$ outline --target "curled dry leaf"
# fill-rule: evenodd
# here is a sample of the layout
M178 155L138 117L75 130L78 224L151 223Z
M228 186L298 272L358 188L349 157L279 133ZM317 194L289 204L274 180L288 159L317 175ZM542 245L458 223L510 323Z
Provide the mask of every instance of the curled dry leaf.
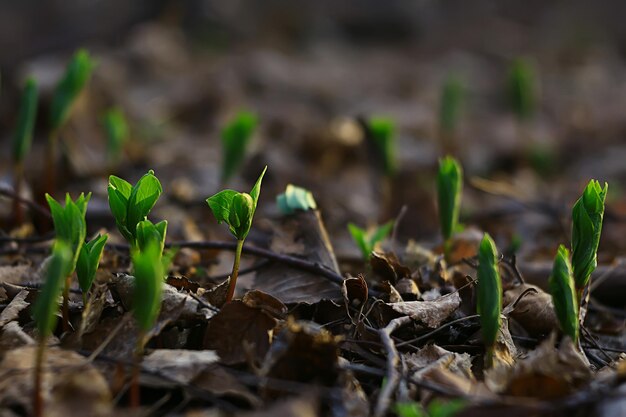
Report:
M532 337L544 337L559 328L557 319L555 314L551 296L540 288L534 285L528 284L521 284L505 291L503 297L503 303L507 308L517 301L516 305L508 315L519 323ZM521 298L520 297L523 293L530 290L534 290L527 293Z
M435 328L441 325L441 323L453 314L457 309L461 303L461 299L457 292L454 292L449 294L442 296L435 300L431 301L413 301L393 303L387 303L393 310L399 313L408 315L414 320L423 324L431 328Z
M370 262L373 271L379 275L385 280L394 283L403 278L411 278L411 273L410 269L400 263L395 254L378 252L375 251L371 253Z
M424 373L435 368L441 368L446 369L459 376L474 381L474 376L471 370L472 364L470 355L466 353L462 353L451 352L440 347L434 344L429 344L420 349L418 352L402 355L404 361L407 365L409 370L419 377Z
M356 277L349 277L343 281L341 290L345 302L347 306L360 306L367 300L368 296L368 287L366 282L363 276L360 274Z
M25 290L22 290L14 297L8 305L4 308L0 314L0 328L1 328L10 322L17 319L21 311L28 307L29 303L25 300L29 294L29 292Z

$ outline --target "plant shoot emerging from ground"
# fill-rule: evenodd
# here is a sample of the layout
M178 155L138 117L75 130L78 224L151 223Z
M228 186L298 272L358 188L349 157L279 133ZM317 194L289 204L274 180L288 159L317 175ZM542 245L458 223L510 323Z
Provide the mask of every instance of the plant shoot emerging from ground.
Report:
M129 133L128 125L121 109L116 107L111 109L106 112L103 118L103 124L107 137L107 160L110 166L114 166L120 161L124 146L127 140Z
M16 197L20 197L24 176L24 159L30 150L36 118L38 101L38 89L36 81L30 77L26 82L22 93L16 129L13 140L14 189ZM18 227L23 221L23 211L22 206L17 198L13 200L13 212L15 223Z
M223 129L221 133L223 156L221 178L221 183L224 184L234 175L241 165L245 157L246 151L258 123L258 117L253 113L245 111L240 111Z
M579 306L574 285L574 281L572 273L572 269L569 258L569 251L561 244L554 260L553 269L548 281L556 315L558 319L560 327L564 334L570 337L576 343L578 342L579 330Z
M502 297L502 286L497 261L497 250L495 244L489 235L486 232L480 244L478 257L479 263L477 274L478 278L477 289L477 311L480 316L482 335L483 340L486 350L486 355L485 359L486 367L491 367L493 363L493 356L498 333L501 325Z
M156 203L162 192L162 186L152 170L149 170L134 186L121 178L112 175L109 177L108 194L109 206L116 222L117 227L122 235L129 243L133 251L137 246L137 227L140 222L147 219L149 213Z
M304 188L288 184L284 193L277 196L277 205L282 214L287 215L294 214L297 210L301 211L316 210L317 205L311 192Z
M225 222L229 227L230 232L237 240L237 244L234 262L230 280L226 302L232 301L238 276L240 260L244 241L249 232L257 205L260 193L262 180L267 168L266 166L249 194L227 189L219 192L206 200L219 224Z
M437 178L437 188L439 219L441 231L444 241L444 252L447 259L449 258L449 254L452 235L459 228L459 214L461 201L463 181L463 173L460 164L453 158L449 156L439 160L439 168Z
M395 125L392 119L381 117L372 117L367 122L367 128L368 134L376 147L379 155L384 174L388 177L390 177L394 175L396 171L395 138Z
M605 183L604 188L600 186L599 182L595 180L591 180L586 187L582 195L577 201L573 207L572 214L572 262L573 272L578 302L582 301L583 292L589 281L591 274L595 269L597 265L597 252L601 235L606 195L608 190L608 184Z
M534 70L530 62L522 58L517 58L512 63L509 72L507 92L510 105L515 114L520 121L525 121L531 118L536 110L536 97L537 89Z
M83 305L87 306L88 294L96 275L105 245L108 239L108 234L99 235L90 241L82 245L76 264L76 272L78 280L83 296Z
M41 417L43 414L43 399L41 393L41 384L42 370L46 340L52 333L56 325L57 319L56 315L59 308L58 299L68 270L72 261L72 252L69 246L61 240L57 240L54 245L51 259L47 269L44 284L37 298L34 308L34 318L36 323L38 335L38 347L36 351L34 377L33 404L35 417Z
M361 253L362 257L365 261L369 260L372 253L382 241L384 241L391 232L393 228L394 222L390 221L382 225L367 230L359 227L352 223L348 223L348 229L354 241L357 245Z

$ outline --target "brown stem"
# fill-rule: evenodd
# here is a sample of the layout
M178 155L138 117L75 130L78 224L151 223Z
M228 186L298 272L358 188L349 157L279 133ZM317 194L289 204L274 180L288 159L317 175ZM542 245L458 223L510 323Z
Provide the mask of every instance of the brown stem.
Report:
M17 197L21 195L24 174L23 163L20 161L16 161L14 167L14 192ZM24 211L19 198L15 198L13 201L13 212L15 227L21 226L24 220Z
M130 406L135 409L139 408L141 404L140 395L140 387L139 383L140 367L141 359L143 355L143 345L144 331L140 330L138 334L137 344L135 349L134 360L130 390Z
M43 399L41 391L42 381L42 372L46 338L40 337L38 345L36 352L34 374L33 404L33 415L36 417L42 417L44 413L44 408Z
M63 292L63 306L62 310L63 320L63 331L66 332L70 331L69 310L69 290L71 282L71 275L68 275L65 280Z
M244 240L242 239L237 241L237 244L235 252L235 257L233 267L229 284L228 293L227 292L226 302L230 302L234 295L237 280L239 272L240 260L243 247Z

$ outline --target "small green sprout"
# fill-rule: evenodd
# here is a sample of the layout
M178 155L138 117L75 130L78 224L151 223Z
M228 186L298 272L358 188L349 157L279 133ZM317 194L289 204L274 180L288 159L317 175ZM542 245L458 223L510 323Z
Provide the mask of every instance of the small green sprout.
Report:
M521 121L530 119L535 112L536 108L536 89L535 74L532 66L528 60L518 58L511 64L508 81L508 91L509 101L512 109Z
M227 189L219 192L206 200L219 224L225 222L229 227L230 232L237 240L237 244L234 262L226 301L228 302L232 300L238 276L240 259L244 241L247 236L250 229L259 198L262 180L267 168L266 166L249 194Z
M389 221L389 222L369 230L363 229L352 223L348 223L348 229L353 239L361 251L362 258L366 261L370 258L371 254L376 248L392 231L394 223L393 221Z
M108 239L108 234L99 235L90 241L83 244L78 257L76 265L76 272L79 284L83 294L83 305L86 306L88 293L92 285L96 275L105 245Z
M54 245L51 259L46 272L46 276L44 284L36 300L34 307L34 318L38 333L38 347L36 353L35 363L33 400L34 410L34 415L38 417L43 415L43 399L41 393L41 378L43 361L46 343L47 338L52 334L56 325L59 306L58 300L63 284L64 279L72 261L72 253L68 245L62 241L57 240Z
M449 75L445 81L442 88L440 102L440 106L439 123L440 129L444 134L451 135L456 131L462 111L464 95L464 88L463 84L459 78L453 75Z
M439 218L441 230L444 240L444 252L447 258L449 254L451 238L453 234L459 227L459 214L461 201L463 181L463 173L460 164L453 158L449 156L439 160L439 168L437 178L437 187Z
M221 133L223 156L221 178L221 183L224 184L233 176L243 162L247 148L258 123L258 117L253 113L245 111L240 111L235 118L224 127Z
M139 222L136 229L136 239L138 250L145 250L150 244L154 243L163 252L164 248L168 222L164 220L154 225L150 220L144 220Z
M137 244L137 227L140 222L147 219L149 213L156 203L162 192L162 186L152 170L149 170L134 186L121 178L112 175L109 177L108 194L109 206L116 222L117 227L124 238L128 241L132 248L136 248Z
M386 176L389 177L393 176L396 171L395 138L395 125L392 119L381 117L372 117L367 122L367 131L369 136L372 140L378 151L381 159L383 170Z
M478 257L479 263L477 274L478 278L477 289L477 311L480 317L483 341L487 350L486 359L486 363L487 367L492 366L495 346L499 329L501 325L502 297L502 286L497 263L497 250L494 241L486 232L480 244Z
M417 402L400 402L395 404L395 411L399 417L452 417L456 415L466 408L466 402L462 400L458 400L442 401L436 399L429 403L427 411Z
M128 126L122 110L116 107L111 109L106 112L103 118L103 123L107 136L107 159L110 164L117 164L121 158L124 145L128 137Z
M591 274L595 269L597 265L597 252L601 235L605 201L608 187L606 182L603 189L597 180L591 180L586 187L582 195L577 201L573 207L572 214L572 262L574 279L579 303L581 302L584 289L588 284Z
M561 244L554 260L553 268L548 283L554 306L554 309L562 331L576 343L578 342L579 330L579 307L574 285L574 280L571 265L569 259L569 251Z
M313 194L308 190L304 188L288 184L284 193L277 196L277 204L279 209L283 214L288 215L294 214L297 210L304 211L313 210L317 208L317 205L313 197Z
M24 159L30 150L36 118L38 101L38 89L36 81L31 77L26 81L21 98L17 126L14 137L13 146L14 179L15 183L14 190L16 195L20 197L24 176ZM23 211L22 206L18 200L14 199L13 213L16 225L20 225L23 220Z

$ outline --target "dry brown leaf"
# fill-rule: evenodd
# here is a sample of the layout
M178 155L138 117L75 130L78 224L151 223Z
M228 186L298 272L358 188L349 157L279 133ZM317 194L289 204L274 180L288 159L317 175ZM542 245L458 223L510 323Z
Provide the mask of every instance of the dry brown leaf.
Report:
M391 307L396 312L410 316L413 320L417 321L431 328L436 328L445 320L456 311L460 304L461 300L457 292L452 292L433 301L412 301L386 304Z
M203 371L219 360L219 358L215 352L210 350L195 351L180 349L157 349L152 351L142 359L142 367L152 372L155 372L166 377L172 381L182 384L188 384ZM158 386L171 387L172 383L168 381L164 381L158 379L148 384L152 386ZM142 385L144 382L144 378L142 378Z
M317 417L319 414L319 401L317 396L314 392L298 397L279 401L265 410L258 411L247 413L242 413L241 416L250 417L274 417L278 416L283 417Z
M505 291L503 297L503 305L507 307L519 299L516 306L508 315L519 323L532 337L544 337L559 328L557 319L555 314L551 295L536 286L528 284L522 284ZM524 292L529 290L535 290L525 294L520 300L519 298Z
M14 266L0 266L0 282L10 284L23 284L23 283L36 281L36 273L32 266L28 265L20 265Z
M474 376L471 370L472 364L470 355L466 353L462 354L448 351L434 344L429 344L420 349L418 352L402 355L403 359L406 363L410 371L414 372L418 376L434 368L441 368L446 369L455 374L470 380L474 380Z
M400 263L400 262L394 253L371 252L370 263L372 270L383 278L383 279L395 284L399 280L403 278L411 278L411 273L410 269Z
M16 320L18 317L20 312L29 306L29 303L25 301L28 295L29 295L29 291L25 290L20 291L4 309L0 314L0 328L1 328L11 321Z
M35 344L34 339L23 331L23 330L15 320L6 324L0 331L0 357L4 356L4 352L23 346Z
M218 364L215 364L201 371L199 375L194 378L192 382L193 386L221 397L226 397L244 401L253 407L257 407L261 406L261 399L256 395L234 375L233 375L229 369Z
M359 306L368 299L368 287L366 282L363 276L359 274L357 277L350 277L344 280L341 289L344 300L347 306Z

